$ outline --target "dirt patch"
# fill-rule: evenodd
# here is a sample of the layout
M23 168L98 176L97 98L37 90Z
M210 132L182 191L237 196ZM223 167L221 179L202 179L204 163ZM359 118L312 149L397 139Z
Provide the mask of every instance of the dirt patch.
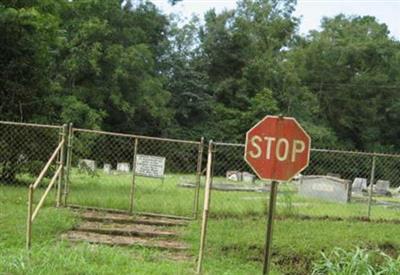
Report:
M396 246L391 243L387 242L381 244L379 244L378 247L380 250L389 256L393 258L397 258L399 255L399 250Z
M296 255L296 254L290 256L286 255L275 255L273 252L273 261L275 265L279 266L281 274L288 274L286 275L292 274L305 275L310 274L312 267L312 263L313 259L300 255Z
M272 251L272 258L274 265L278 266L281 273L284 274L298 274L303 275L310 274L312 267L312 261L313 259L308 256L298 254L288 255L284 255L277 251ZM223 246L221 250L223 254L227 255L232 253L236 255L240 254L248 260L251 261L262 263L264 259L264 247L257 245L249 245L247 246L236 244L229 245Z

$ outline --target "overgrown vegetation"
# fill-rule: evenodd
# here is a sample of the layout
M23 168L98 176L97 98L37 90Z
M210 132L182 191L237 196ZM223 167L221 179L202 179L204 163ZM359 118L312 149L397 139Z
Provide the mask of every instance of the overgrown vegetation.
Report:
M314 264L312 275L326 274L345 275L381 274L394 275L400 273L400 258L395 259L382 252L378 253L371 253L364 249L357 248L353 251L348 251L340 248L336 248L328 255L322 252L322 259Z

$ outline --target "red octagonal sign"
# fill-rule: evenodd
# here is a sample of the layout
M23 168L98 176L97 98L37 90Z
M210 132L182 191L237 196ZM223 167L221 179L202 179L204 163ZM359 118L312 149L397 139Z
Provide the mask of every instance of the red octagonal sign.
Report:
M245 153L244 158L260 179L267 180L288 181L308 166L309 161L311 140L309 136L294 118L273 116L267 116L259 122L247 132L246 137Z

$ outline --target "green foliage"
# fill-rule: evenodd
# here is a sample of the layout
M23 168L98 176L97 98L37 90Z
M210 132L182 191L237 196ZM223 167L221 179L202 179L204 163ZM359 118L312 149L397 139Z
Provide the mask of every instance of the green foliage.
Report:
M203 21L195 17L185 24L177 17L164 15L149 1L90 0L86 1L10 1L0 4L0 119L50 123L73 122L75 126L198 140L200 136L232 142L242 142L246 130L266 114L280 114L296 117L311 135L315 147L339 147L362 150L391 151L400 149L399 134L400 103L398 93L400 78L400 42L390 36L387 26L370 16L349 16L341 15L321 20L321 31L312 31L306 36L299 36L297 32L299 21L293 14L297 2L293 0L240 0L235 9L217 13L214 9L205 13ZM180 1L170 0L171 6Z
M400 270L400 258L395 259L381 252L380 254L376 255L364 249L361 249L357 247L355 251L347 251L340 248L336 248L328 255L321 253L322 259L314 264L313 270L312 274L339 274L343 275L386 274L399 274ZM376 261L380 260L380 262Z

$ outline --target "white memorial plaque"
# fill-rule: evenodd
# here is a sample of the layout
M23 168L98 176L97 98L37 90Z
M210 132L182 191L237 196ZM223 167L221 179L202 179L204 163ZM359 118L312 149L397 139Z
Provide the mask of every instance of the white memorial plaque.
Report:
M136 157L136 166L135 170L136 174L143 176L162 178L164 176L165 164L165 157L138 154Z

